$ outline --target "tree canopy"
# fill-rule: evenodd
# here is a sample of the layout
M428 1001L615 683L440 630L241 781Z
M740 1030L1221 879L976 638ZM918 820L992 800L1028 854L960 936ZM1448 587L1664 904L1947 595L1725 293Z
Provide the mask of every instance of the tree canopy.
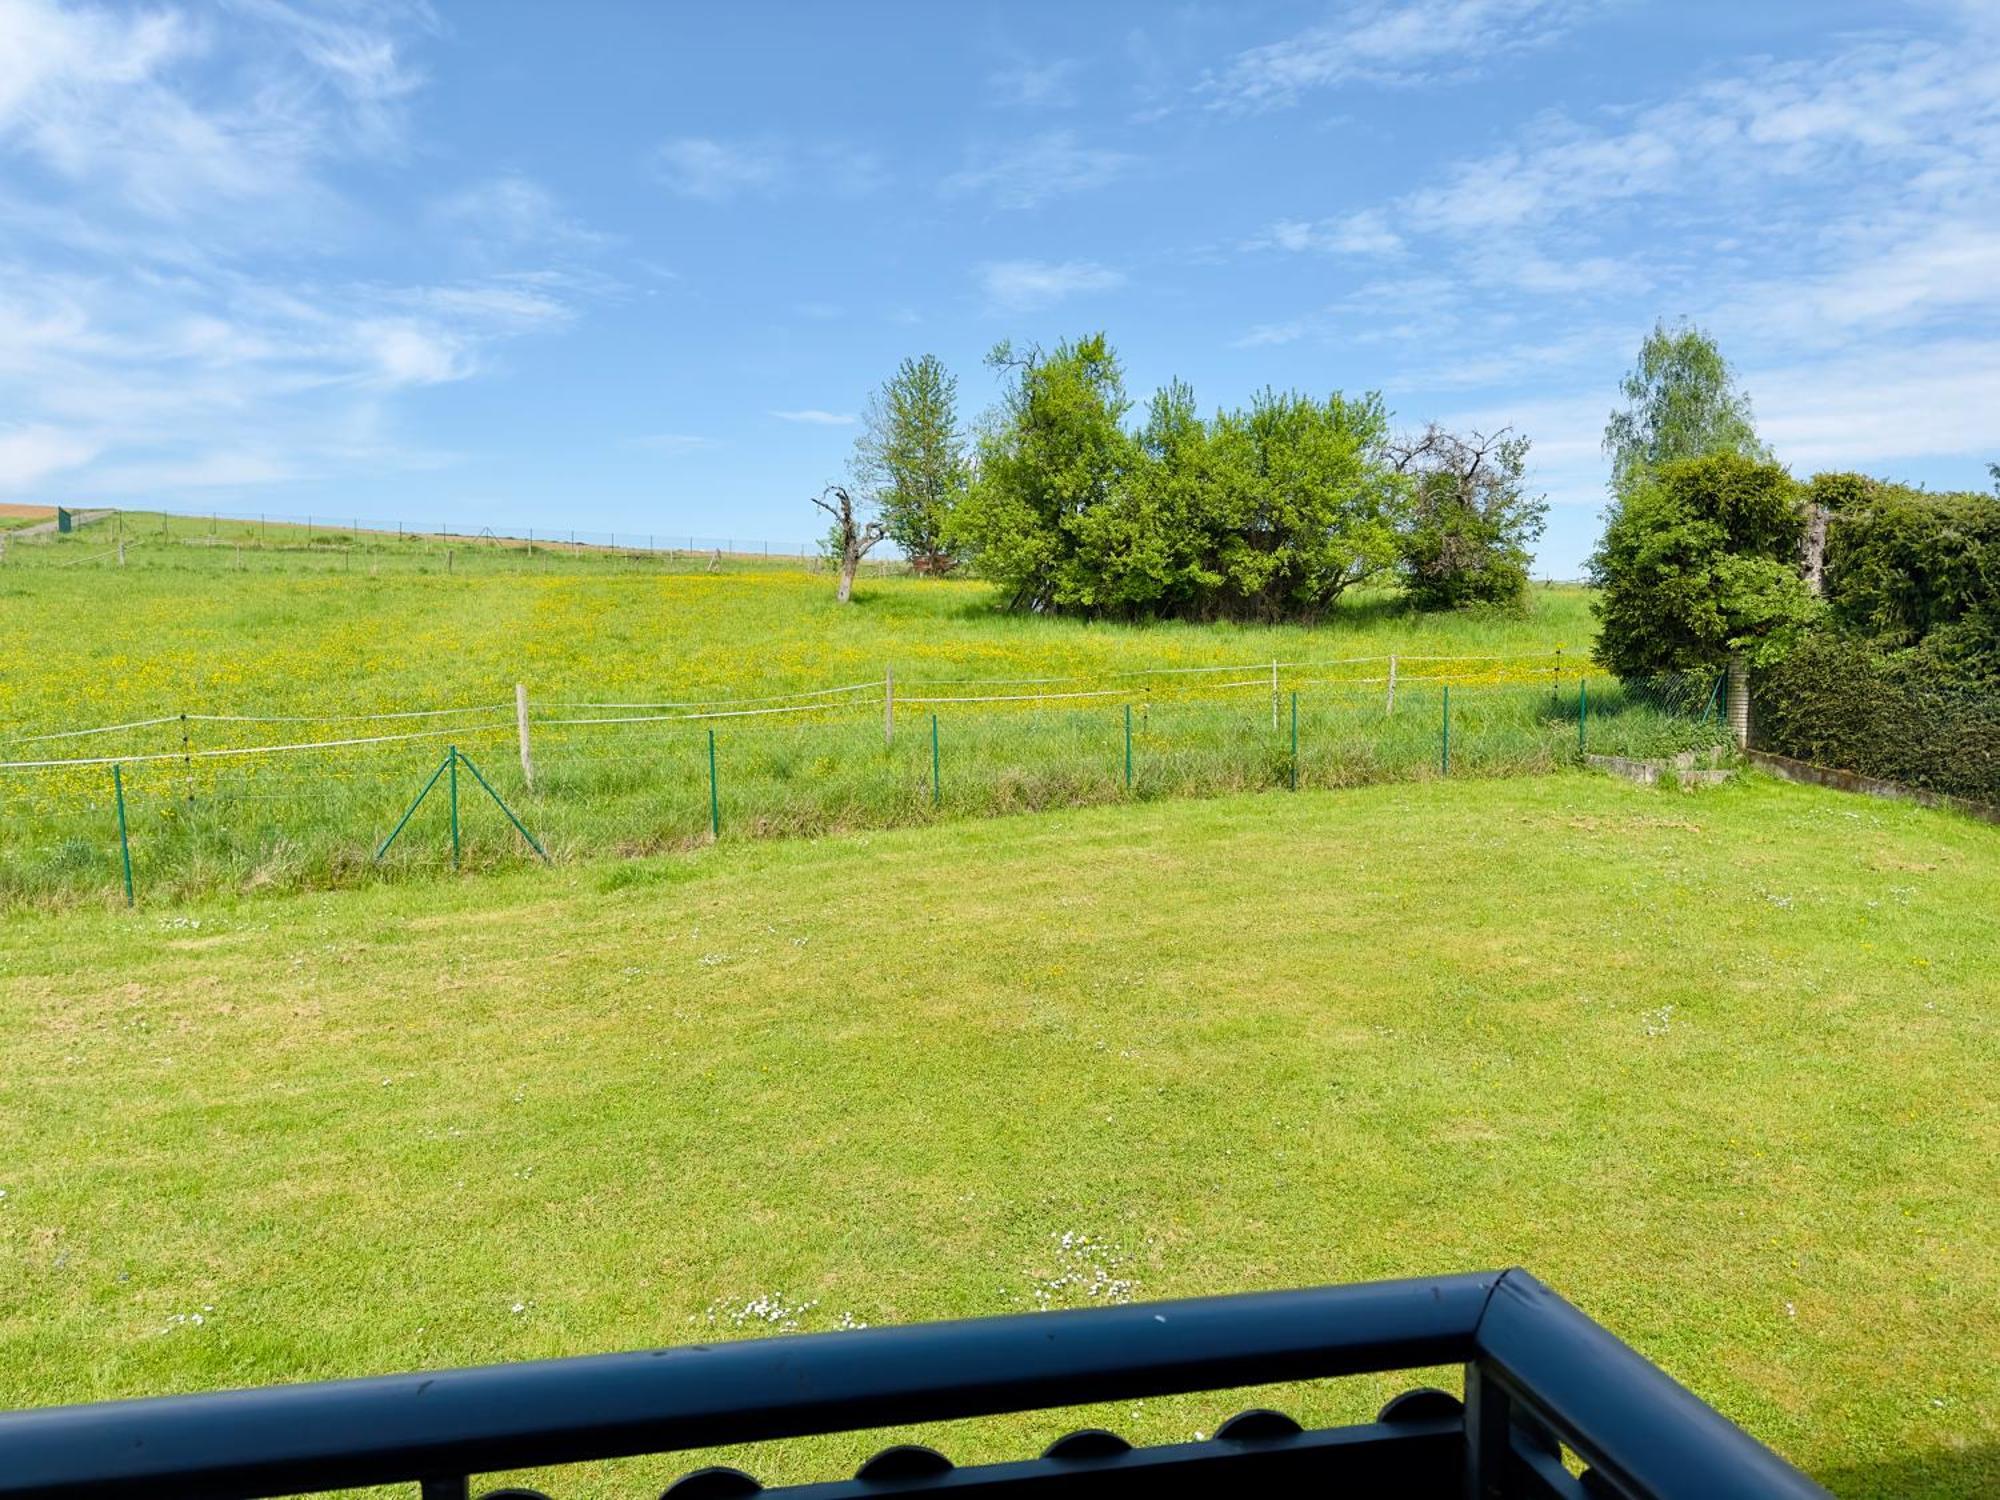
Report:
M887 535L919 571L936 574L948 573L958 560L946 536L948 522L969 481L970 469L957 414L957 380L934 354L906 359L869 400L855 449L853 472L860 498L879 514Z
M1004 584L1015 606L1125 616L1268 618L1309 616L1332 605L1346 589L1389 568L1396 560L1404 490L1381 459L1387 417L1379 397L1314 396L1265 390L1248 407L1201 418L1190 388L1176 381L1155 395L1136 434L1123 425L1131 406L1116 355L1100 333L1046 351L997 348L990 362L1010 376L1000 409L979 441L978 473L951 530L987 574Z
M1595 657L1622 677L1717 665L1738 652L1757 665L1779 656L1817 611L1798 570L1797 555L1805 524L1800 488L1782 467L1733 453L1672 460L1647 468L1615 509L1590 564L1591 579L1601 591L1594 607L1601 625Z
M1755 433L1751 403L1713 337L1686 320L1672 327L1660 320L1644 341L1633 367L1620 382L1627 407L1610 415L1602 443L1611 460L1611 489L1622 497L1647 471L1671 461L1723 453L1764 460L1770 455Z

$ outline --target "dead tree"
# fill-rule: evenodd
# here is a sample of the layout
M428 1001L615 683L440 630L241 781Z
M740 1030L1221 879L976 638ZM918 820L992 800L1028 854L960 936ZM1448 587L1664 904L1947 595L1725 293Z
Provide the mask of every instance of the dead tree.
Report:
M838 602L844 604L850 601L855 574L867 552L887 535L884 525L879 519L863 522L856 517L854 500L845 487L835 484L826 487L812 502L834 518L834 538L840 555L840 570L837 594Z

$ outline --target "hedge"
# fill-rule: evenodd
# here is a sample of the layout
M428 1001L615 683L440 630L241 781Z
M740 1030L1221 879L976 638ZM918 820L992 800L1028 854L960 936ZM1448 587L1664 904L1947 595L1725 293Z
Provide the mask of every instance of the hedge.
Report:
M1811 637L1781 662L1758 672L1753 685L1753 740L1758 748L1815 764L1870 775L1937 792L2000 805L2000 679L1980 677L1924 651L1884 653L1865 643L1831 634Z

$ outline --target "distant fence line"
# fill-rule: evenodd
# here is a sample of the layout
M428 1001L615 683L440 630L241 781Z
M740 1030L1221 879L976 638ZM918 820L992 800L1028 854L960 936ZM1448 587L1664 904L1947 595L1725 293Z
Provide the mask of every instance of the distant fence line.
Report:
M177 523L182 535L206 522L216 536L224 523L261 530L303 531L307 544L318 538L437 540L658 553L723 553L727 555L811 558L821 550L819 542L718 536L657 530L652 533L597 531L581 528L547 528L442 520L435 527L403 519L383 520L320 514L282 514L274 512L130 510L116 507L68 507L80 526L94 527L138 541L149 535L173 536ZM55 539L56 533L10 539L27 543ZM158 528L139 524L157 517ZM883 557L894 556L894 548L884 546Z

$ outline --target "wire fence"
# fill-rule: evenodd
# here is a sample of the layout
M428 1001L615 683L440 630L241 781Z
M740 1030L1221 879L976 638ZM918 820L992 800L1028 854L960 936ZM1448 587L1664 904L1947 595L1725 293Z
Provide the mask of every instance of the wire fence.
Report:
M471 524L440 517L435 524L308 515L85 511L68 534L42 528L0 531L0 567L71 568L153 566L198 550L206 567L221 553L227 566L244 572L317 566L321 571L436 571L554 568L566 563L649 567L655 570L703 570L771 566L818 570L828 566L822 543L664 532L617 532ZM868 558L863 569L869 576L907 573L908 564L885 543Z
M1363 658L1149 669L1091 678L883 680L723 699L534 700L523 687L512 700L372 713L151 715L116 724L33 730L0 739L0 900L21 903L94 895L178 899L218 889L322 887L414 870L655 852L720 838L814 834L1117 801L1555 770L1590 752L1655 758L1727 743L1716 673L1624 681L1580 678L1555 655L1532 658Z

